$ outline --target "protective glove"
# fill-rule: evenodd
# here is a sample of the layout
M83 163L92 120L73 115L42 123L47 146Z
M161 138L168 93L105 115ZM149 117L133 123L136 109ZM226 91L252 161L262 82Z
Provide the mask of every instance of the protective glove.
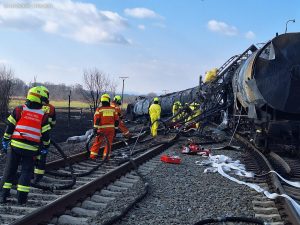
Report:
M43 148L43 149L40 150L40 154L42 155L46 155L48 153L48 149Z
M7 153L8 148L10 141L8 140L3 139L2 142L3 152L6 153Z

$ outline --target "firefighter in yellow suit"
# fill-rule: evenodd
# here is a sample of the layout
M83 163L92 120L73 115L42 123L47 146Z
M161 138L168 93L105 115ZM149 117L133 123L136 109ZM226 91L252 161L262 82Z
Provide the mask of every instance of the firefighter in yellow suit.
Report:
M180 101L175 101L173 105L172 110L173 116L174 116L182 109L182 105L181 105ZM172 119L173 122L177 122L175 121L180 120L181 116L181 114L178 115Z
M159 104L159 98L155 97L153 100L153 104L149 107L149 112L151 124L151 135L154 137L158 136L157 135L157 131L159 123L158 124L158 119L160 119L161 111L161 106Z
M192 120L202 114L201 113L201 112L199 103L193 102L189 105L191 106L189 106L193 113L192 115L188 117L188 121ZM196 128L199 128L200 127L200 123L198 121L196 124Z

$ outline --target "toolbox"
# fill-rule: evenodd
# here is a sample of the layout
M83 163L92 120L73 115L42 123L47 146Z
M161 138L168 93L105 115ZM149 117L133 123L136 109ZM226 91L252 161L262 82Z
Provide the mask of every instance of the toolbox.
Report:
M161 161L166 163L179 164L181 163L181 158L178 156L172 156L164 154L164 155L161 156Z

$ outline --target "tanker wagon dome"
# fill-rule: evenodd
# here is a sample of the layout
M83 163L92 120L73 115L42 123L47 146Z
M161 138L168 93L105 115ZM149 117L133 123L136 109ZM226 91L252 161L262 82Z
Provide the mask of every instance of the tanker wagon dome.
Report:
M300 33L289 33L287 34L279 35L266 44L263 48L259 50L254 61L252 73L259 91L266 103L275 109L283 112L299 114L300 112Z

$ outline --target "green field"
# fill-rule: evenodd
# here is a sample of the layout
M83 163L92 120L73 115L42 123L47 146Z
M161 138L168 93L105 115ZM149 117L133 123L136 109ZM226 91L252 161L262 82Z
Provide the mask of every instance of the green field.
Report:
M71 101L71 107L76 108L89 108L89 104L85 103L86 102L76 101ZM62 101L64 100L58 101L54 100L49 102L56 107L63 108L65 107L66 109L68 106L68 101ZM24 104L25 100L19 99L12 99L10 102L10 108L13 108L19 105Z
M79 101L71 101L71 107L74 108L90 108L88 103L83 102ZM61 108L67 108L68 106L68 101L61 100L61 101L54 100L49 102L56 107ZM12 99L10 102L10 108L13 108L19 105L20 105L24 104L25 100L19 99ZM126 110L128 104L126 103L125 102L122 106L122 109L125 110Z

